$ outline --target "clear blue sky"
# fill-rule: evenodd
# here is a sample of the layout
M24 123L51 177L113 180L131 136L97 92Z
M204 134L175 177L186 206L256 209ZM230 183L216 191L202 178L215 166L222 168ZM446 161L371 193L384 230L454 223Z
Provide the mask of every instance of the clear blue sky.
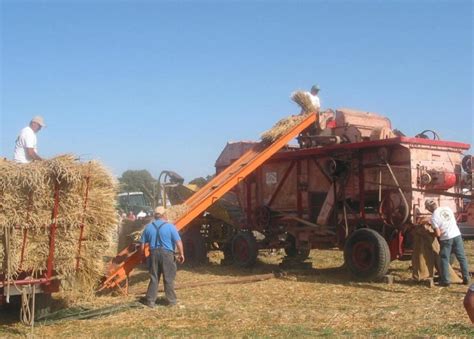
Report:
M435 129L444 139L473 143L473 1L131 1L1 1L1 61L0 156L11 158L16 135L34 115L44 115L48 126L38 134L40 155L50 157L62 153L74 153L86 159L99 159L117 175L128 169L147 169L156 177L162 169L176 170L188 180L214 173L214 162L228 140L254 140L280 118L299 111L289 98L291 92L318 83L322 89L320 94L323 108L349 107L381 113L389 117L395 127L411 136L425 129Z

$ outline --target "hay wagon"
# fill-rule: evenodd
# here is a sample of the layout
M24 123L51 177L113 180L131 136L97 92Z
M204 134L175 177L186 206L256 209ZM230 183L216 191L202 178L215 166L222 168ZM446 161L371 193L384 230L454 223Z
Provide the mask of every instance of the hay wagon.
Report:
M0 161L0 306L7 303L20 304L22 320L27 323L32 323L34 316L48 310L51 293L59 291L61 286L67 286L77 291L89 290L98 284L99 278L103 276L105 265L103 259L112 244L111 240L117 224L117 214L115 208L116 185L115 180L98 162L92 161L85 163L80 162L72 156L66 155L49 160L27 164L19 164L5 160Z
M393 134L389 120L376 114L343 109L326 113L326 129L309 128L298 135L298 146L290 146L280 150L243 180L232 190L238 198L244 215L239 231L229 243L221 245L232 253L234 262L241 266L254 265L259 249L273 249L284 248L287 256L304 260L314 248L338 247L343 250L346 264L351 273L358 278L373 279L385 275L391 260L407 258L411 252L411 232L414 226L425 222L430 215L423 205L426 198L433 198L441 205L450 207L459 214L463 210L462 194L464 173L462 169L463 153L470 148L467 144L440 140L435 133L426 131L414 138ZM239 158L252 145L247 143L236 143L227 145L216 162L217 173L224 171L234 160Z

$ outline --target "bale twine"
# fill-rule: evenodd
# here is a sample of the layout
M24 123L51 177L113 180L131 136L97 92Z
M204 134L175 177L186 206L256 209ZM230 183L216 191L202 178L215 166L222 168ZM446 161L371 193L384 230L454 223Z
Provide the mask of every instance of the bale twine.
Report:
M13 278L17 277L20 272L26 272L33 277L41 277L46 268L49 251L49 243L50 225L55 221L57 225L54 258L55 275L60 278L76 279L90 286L97 283L104 270L103 256L111 244L111 238L118 222L115 204L117 182L111 174L97 160L85 163L77 161L73 155L63 155L49 160L22 164L1 160L0 165L0 272L5 272L8 264ZM54 196L56 186L59 193L59 206L56 220L51 219L55 201ZM76 261L78 254L80 232L82 221L84 226L79 262L79 269L76 274ZM24 231L27 233L23 262L20 262ZM5 235L8 230L9 236L9 244L7 244ZM86 209L84 209L87 186L88 188Z

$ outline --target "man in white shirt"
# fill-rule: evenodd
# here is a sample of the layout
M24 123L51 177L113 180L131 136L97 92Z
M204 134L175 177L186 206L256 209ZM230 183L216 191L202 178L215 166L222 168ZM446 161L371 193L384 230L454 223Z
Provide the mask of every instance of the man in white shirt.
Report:
M318 96L320 89L318 85L313 85L309 93L308 91L307 94L311 101L314 107L319 111L320 107L320 100Z
M39 116L35 116L30 122L29 126L26 127L21 130L19 135L16 140L15 144L14 155L14 161L18 163L22 163L24 164L29 163L34 160L42 160L42 158L38 155L37 150L37 138L36 134L41 130L41 128L46 126L43 117Z
M440 241L440 254L441 266L440 279L439 286L449 286L450 282L449 277L449 262L451 251L453 251L460 265L463 278L463 284L470 284L470 278L467 260L465 255L462 237L453 212L449 207L438 207L436 202L431 199L425 200L425 208L432 213L432 217L431 221L432 227Z

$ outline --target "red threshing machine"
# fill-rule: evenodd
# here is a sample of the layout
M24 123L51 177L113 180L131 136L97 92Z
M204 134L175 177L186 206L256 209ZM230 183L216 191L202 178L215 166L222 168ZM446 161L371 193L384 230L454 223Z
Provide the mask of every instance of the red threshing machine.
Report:
M424 207L424 199L433 198L441 205L450 206L458 215L463 209L463 198L471 198L463 195L463 188L468 186L472 191L471 157L462 155L471 145L441 140L435 132L424 131L412 139L391 128L390 120L377 114L344 109L309 115L271 144L247 142L228 143L216 162L216 177L185 201L189 211L176 221L177 228L187 233L189 229L200 229L206 238L208 247L224 251L237 265L247 267L255 263L259 249L285 248L287 256L304 260L314 248L338 247L344 250L345 265L356 278L375 279L385 275L391 260L404 258L410 255L411 229L429 218L429 212ZM236 196L244 216L234 222L230 236L217 239L212 237L230 226L220 220L211 219L203 223L202 214L222 196L231 192ZM113 262L108 276L101 289L120 286L130 272L143 259L135 244L120 253ZM297 136L298 145L287 145Z

